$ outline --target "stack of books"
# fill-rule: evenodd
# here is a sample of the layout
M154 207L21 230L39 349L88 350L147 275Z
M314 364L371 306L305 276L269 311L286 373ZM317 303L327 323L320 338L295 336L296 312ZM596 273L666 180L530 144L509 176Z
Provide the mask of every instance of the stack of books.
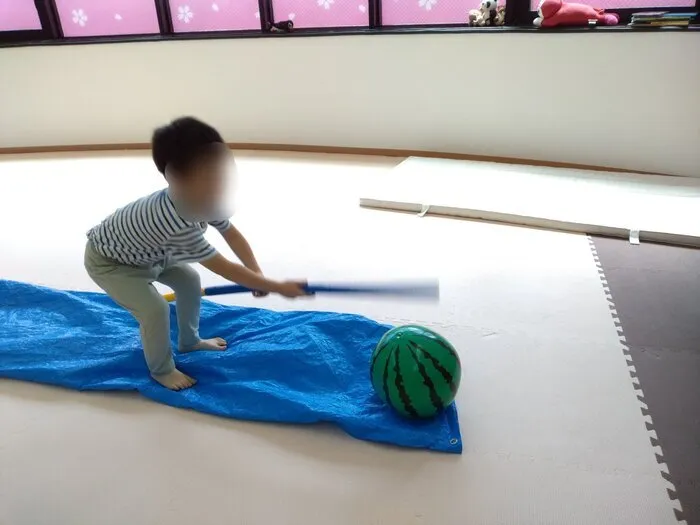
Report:
M632 14L630 26L635 27L664 27L668 26L681 27L687 27L696 16L698 14L693 12L681 13L658 11L654 12L640 12Z

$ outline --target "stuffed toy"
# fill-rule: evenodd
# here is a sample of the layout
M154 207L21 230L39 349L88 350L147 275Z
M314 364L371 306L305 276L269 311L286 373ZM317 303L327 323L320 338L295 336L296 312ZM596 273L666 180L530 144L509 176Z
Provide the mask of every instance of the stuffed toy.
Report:
M505 21L505 6L498 6L496 10L491 13L491 25L496 26L500 26L504 25Z
M542 0L539 5L538 16L533 22L535 26L543 28L561 26L588 26L591 20L602 25L616 25L619 21L619 17L617 14L607 13L602 9L594 8L584 4L576 3L569 3L562 0Z
M504 24L505 18L505 6L498 6L496 0L482 0L479 9L473 9L469 11L468 20L468 26L500 26Z
M267 28L267 32L278 33L288 33L293 31L294 25L292 20L284 20L286 21L277 22L273 24L268 23Z
M476 27L485 26L486 24L484 19L483 14L480 9L470 9L468 16L468 25L471 27Z

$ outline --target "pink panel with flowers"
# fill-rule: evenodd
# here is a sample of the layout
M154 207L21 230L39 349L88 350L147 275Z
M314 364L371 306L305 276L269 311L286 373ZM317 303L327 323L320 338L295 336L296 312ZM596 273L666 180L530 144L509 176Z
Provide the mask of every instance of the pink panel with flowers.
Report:
M292 20L296 28L358 27L367 27L369 23L369 12L367 0L273 0L273 9L275 21Z
M169 0L174 31L179 32L250 30L260 29L258 0Z
M402 25L426 25L449 24L466 24L469 10L479 8L480 0L382 0L382 23L387 26Z
M694 8L695 4L695 0L576 0L580 3L584 3L591 6L612 11L616 9L625 9L654 10L652 11L662 10L667 7L685 7ZM531 0L531 11L537 11L540 3L540 0ZM693 13L696 9L689 9Z
M42 28L38 14L33 0L0 0L0 31L37 30Z
M64 34L67 37L159 33L159 26L154 0L55 0L58 10Z

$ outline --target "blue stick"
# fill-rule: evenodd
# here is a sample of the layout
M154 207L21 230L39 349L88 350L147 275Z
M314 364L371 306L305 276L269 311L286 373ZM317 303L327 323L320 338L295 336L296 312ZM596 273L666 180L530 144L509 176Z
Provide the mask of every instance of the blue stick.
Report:
M439 285L437 281L414 282L390 284L367 284L363 285L353 284L327 284L311 283L306 286L306 290L311 294L320 293L333 293L367 295L402 296L409 297L439 299ZM251 292L253 291L240 285L223 285L221 286L214 286L203 289L203 295L207 296Z

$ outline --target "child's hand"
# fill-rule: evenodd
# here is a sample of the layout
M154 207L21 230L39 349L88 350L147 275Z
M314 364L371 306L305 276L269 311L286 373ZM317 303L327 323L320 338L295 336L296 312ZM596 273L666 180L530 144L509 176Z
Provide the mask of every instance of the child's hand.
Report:
M279 284L275 291L281 295L288 298L295 298L303 296L307 296L311 294L306 290L307 283L304 281L286 281Z
M257 298L260 298L265 297L269 295L269 292L256 290L252 292L252 295ZM259 274L259 275L264 277L263 273L260 269L255 272Z

